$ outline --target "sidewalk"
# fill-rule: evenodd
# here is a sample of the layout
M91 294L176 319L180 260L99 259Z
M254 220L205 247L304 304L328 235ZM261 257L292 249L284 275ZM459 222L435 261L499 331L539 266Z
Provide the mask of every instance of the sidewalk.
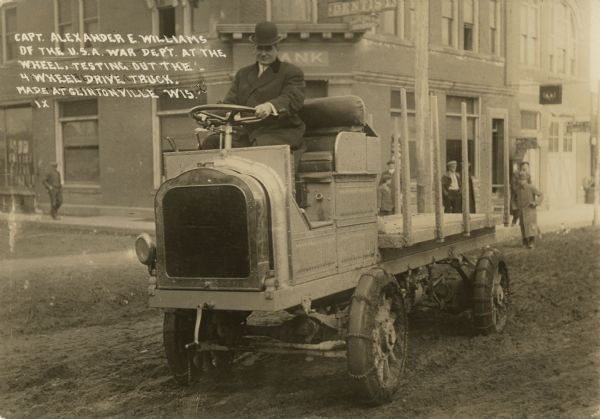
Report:
M549 210L538 210L537 215L539 227L542 235L559 230L583 227L592 225L594 205L589 204L580 204L569 208ZM518 225L506 227L500 224L497 228L497 237L499 241L520 237L520 229Z
M137 217L115 216L88 216L84 217L70 216L63 216L58 220L54 220L47 214L12 214L0 212L0 222L5 221L45 224L55 226L63 226L67 228L76 228L128 233L133 234L146 232L154 235L155 229L154 221ZM538 224L543 235L544 234L564 228L576 228L592 225L593 215L593 205L587 204L581 204L565 209L547 210L538 210ZM518 226L506 227L497 225L497 236L499 241L520 237L520 230Z
M154 235L155 227L154 221L137 217L117 216L62 216L57 220L53 220L48 214L23 214L17 213L13 214L0 212L0 222L32 223L69 228L76 228L88 230L96 230L110 232L117 232L135 234L146 232Z

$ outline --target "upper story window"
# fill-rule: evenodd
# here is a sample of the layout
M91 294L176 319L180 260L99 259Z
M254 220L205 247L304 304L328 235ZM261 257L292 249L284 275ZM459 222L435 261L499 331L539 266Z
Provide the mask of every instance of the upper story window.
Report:
M566 74L574 75L576 70L576 30L574 11L563 1L553 3L551 10L552 16L550 30L551 35L550 40L551 44L549 48L549 58L548 62L550 71Z
M153 22L153 33L161 37L169 37L181 35L186 35L208 33L213 31L216 21L212 19L211 4L215 8L221 6L217 3L212 3L207 0L146 0L150 9L152 10Z
M398 0L397 5L395 9L387 10L380 12L376 29L376 33L395 36L402 39L410 40L414 39L415 20L416 16L415 4L415 0Z
M55 0L55 4L56 24L55 31L60 34L71 33L79 33L81 36L84 33L99 33L98 0ZM89 41L83 44L79 47L92 47L91 42ZM60 43L61 50L64 50L64 43Z
M173 36L177 34L176 26L176 17L175 8L172 6L158 8L158 19L159 23L158 34L160 36Z
M18 55L18 48L14 36L17 31L17 10L16 6L2 7L0 16L2 24L1 26L2 30L0 34L1 38L2 58L3 62L11 61L16 59Z
M191 13L191 29L192 33L196 34L201 33L207 33L211 31L210 24L210 5L208 0L198 0L190 2L192 8Z
M523 110L521 113L521 130L532 130L537 131L539 127L539 112L531 111L527 111Z
M441 39L442 45L469 51L476 51L478 42L478 2L473 0L442 0L441 17Z
M97 0L83 0L82 6L83 8L82 18L83 28L83 32L88 33L98 33L98 5Z
M476 50L475 46L476 42L477 30L477 22L476 3L472 0L463 0L463 25L462 23L463 30L462 49L470 51Z
M501 4L500 0L490 0L489 7L490 40L490 54L500 56L501 54L501 15Z
M520 22L520 63L525 65L534 66L539 66L539 36L540 30L539 26L540 18L540 6L538 0L524 0L521 5Z
M457 37L456 34L456 7L455 0L442 0L442 12L441 25L442 45L447 46L456 46Z
M267 10L267 19L279 23L308 23L317 21L317 0L266 0Z

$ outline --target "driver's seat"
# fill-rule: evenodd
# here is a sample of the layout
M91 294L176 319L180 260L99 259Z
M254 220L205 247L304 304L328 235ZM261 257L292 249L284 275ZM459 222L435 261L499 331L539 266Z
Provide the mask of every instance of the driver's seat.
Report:
M301 158L297 171L299 175L310 173L332 173L335 169L335 144L337 136L341 131L358 132L372 132L366 123L366 109L363 100L356 95L326 97L306 100L300 112L300 116L305 123L306 127L305 137L306 149Z

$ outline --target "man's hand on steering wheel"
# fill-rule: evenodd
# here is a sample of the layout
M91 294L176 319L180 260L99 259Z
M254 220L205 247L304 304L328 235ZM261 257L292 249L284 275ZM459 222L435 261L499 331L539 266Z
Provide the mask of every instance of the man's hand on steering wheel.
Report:
M266 118L271 115L275 114L275 110L273 105L269 102L267 102L262 104L258 105L254 108L256 116L262 119Z
M255 108L251 107L227 104L213 104L209 105L200 105L191 109L189 113L191 117L204 127L218 127L223 125L236 126L256 123L262 121L263 118L258 116ZM274 108L272 108L270 114L273 114ZM272 106L267 103L266 105Z

